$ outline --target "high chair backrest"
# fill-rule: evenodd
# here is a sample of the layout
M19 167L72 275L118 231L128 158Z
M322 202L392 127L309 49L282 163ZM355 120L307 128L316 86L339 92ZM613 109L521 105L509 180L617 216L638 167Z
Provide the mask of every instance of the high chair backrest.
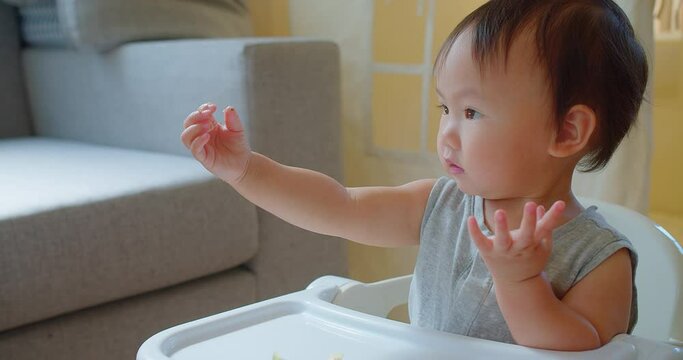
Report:
M633 210L614 204L587 198L581 198L580 202L586 207L596 205L600 214L606 219L609 224L629 238L638 253L638 263L635 280L638 294L638 321L633 331L633 335L661 341L668 341L683 345L683 248L668 232L645 216Z

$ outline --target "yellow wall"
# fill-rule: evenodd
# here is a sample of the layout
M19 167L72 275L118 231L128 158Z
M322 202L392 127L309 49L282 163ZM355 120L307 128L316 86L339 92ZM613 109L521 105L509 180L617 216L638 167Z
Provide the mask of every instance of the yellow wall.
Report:
M653 105L653 128L654 146L652 162L652 170L651 205L650 216L672 233L683 244L683 70L681 66L683 62L683 39L671 39L655 41L654 92L652 101Z
M365 132L370 132L369 141L360 147L348 148L345 152L346 161L345 174L351 186L374 185L395 185L419 178L440 176L442 172L435 153L435 141L438 128L439 112L431 78L432 64L441 44L460 20L486 0L404 0L396 1L374 0L372 5L371 72L371 96L368 126ZM350 276L361 281L375 281L412 272L417 252L416 248L389 249L372 247L351 243L349 247ZM353 140L346 139L344 144L351 145Z
M444 41L457 23L469 13L485 2L485 0L469 0L465 1L437 0L433 2L422 0L408 0L396 1L374 0L373 43L373 63L390 66L375 71L373 75L372 108L372 146L380 151L387 150L428 153L435 153L439 116L436 97L431 82L431 70L434 59ZM390 65L412 66L415 71L419 71L418 67L422 67L421 72L406 74L404 69L393 70ZM422 102L423 84L425 73L429 82L427 86L428 95L426 103ZM426 115L426 127L422 130L422 112ZM423 137L426 142L422 145Z
M259 36L286 36L290 35L289 12L289 0L251 0L248 4L252 20L254 35Z

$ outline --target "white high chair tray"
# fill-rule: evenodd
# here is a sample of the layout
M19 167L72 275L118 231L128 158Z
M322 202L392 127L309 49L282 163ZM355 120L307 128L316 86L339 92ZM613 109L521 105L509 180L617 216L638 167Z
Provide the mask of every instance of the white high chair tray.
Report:
M681 348L633 336L619 335L600 349L583 352L560 352L541 350L417 328L407 324L352 310L332 303L344 284L358 282L336 277L324 277L311 284L308 289L180 325L161 332L148 339L138 351L137 360L152 360L173 359L177 360L274 359L292 360L367 359L405 360L412 359L489 359L493 358L516 359L570 359L574 360L613 359L639 360L644 359L683 359Z

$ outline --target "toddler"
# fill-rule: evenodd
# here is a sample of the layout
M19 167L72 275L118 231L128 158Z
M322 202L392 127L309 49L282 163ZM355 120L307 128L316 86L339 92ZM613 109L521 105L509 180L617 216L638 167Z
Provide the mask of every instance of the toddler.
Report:
M409 297L410 320L416 326L544 349L585 350L601 347L617 334L632 331L637 317L636 294L633 280L637 257L628 239L607 224L595 207L584 208L571 191L572 175L576 166L588 172L603 168L636 119L647 80L647 60L623 11L610 0L492 0L471 13L456 27L440 49L434 68L435 85L442 111L436 149L447 176L415 181L401 186L346 188L331 178L315 171L285 166L250 150L237 112L231 107L224 109L224 126L214 120L215 104L205 104L186 118L181 139L198 161L250 201L290 223L314 232L341 237L365 244L386 247L421 245Z

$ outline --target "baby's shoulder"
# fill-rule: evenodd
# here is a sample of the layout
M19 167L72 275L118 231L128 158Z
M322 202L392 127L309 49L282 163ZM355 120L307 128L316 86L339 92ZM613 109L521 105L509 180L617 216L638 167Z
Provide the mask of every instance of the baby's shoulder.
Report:
M568 251L586 251L590 252L603 247L612 243L620 243L630 247L631 244L627 237L617 229L610 225L600 213L596 206L591 206L576 217L556 230L553 235L556 240L558 249L565 249Z
M635 269L637 261L637 255L629 239L606 221L595 206L591 206L574 219L556 230L553 234L553 248L547 271L565 279L561 282L566 282L568 286L577 282L612 255L621 249L625 248L629 250L632 258L632 265Z

